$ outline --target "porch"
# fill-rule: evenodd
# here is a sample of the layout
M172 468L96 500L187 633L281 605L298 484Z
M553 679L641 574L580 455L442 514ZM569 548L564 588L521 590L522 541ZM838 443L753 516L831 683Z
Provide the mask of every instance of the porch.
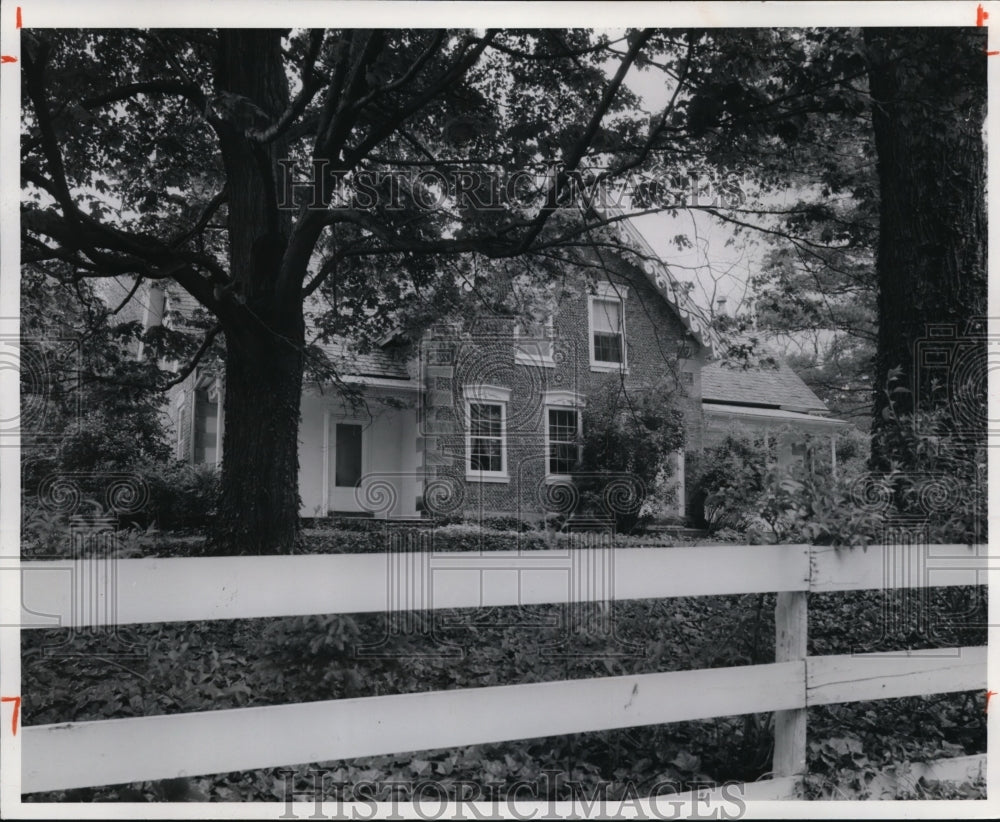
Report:
M366 386L360 401L354 404L334 393L305 392L302 400L299 460L300 517L315 518L331 515L354 515L393 519L418 517L417 501L422 489L422 470L418 464L416 391L400 380L400 386Z

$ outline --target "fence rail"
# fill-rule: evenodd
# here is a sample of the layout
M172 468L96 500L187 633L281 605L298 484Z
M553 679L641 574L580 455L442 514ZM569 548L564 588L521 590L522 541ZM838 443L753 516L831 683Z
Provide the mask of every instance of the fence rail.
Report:
M849 550L783 545L616 549L604 547L546 551L462 553L406 552L358 555L49 561L21 562L23 624L27 627L63 627L447 608L459 608L777 592L776 661L770 664L503 686L26 727L22 739L22 789L24 793L253 769L761 712L775 712L775 791L805 771L806 711L809 706L986 688L986 647L967 647L914 652L807 657L806 653L808 593L982 584L989 566L985 546L888 545Z

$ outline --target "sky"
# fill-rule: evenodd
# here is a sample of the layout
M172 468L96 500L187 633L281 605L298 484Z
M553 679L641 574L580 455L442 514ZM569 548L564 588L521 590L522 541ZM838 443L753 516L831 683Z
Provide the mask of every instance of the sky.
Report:
M665 262L678 280L692 282L696 285L690 296L703 311L719 311L718 298L725 298L725 311L731 315L745 302L748 277L755 271L765 250L759 242L745 235L736 237L730 229L702 211L686 210L674 217L665 213L649 214L634 218L633 222L653 249ZM660 111L667 105L672 88L664 82L664 76L659 70L631 70L625 81L629 88L642 99L647 111ZM672 239L678 235L686 235L693 247L680 250Z

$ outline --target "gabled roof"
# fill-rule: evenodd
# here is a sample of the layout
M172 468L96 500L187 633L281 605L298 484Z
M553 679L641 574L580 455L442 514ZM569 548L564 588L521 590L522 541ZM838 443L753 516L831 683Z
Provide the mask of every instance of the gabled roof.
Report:
M795 411L828 414L828 408L787 364L779 360L776 368L754 367L745 369L729 366L719 361L707 362L701 372L702 402L707 403L723 403L757 407L768 407Z
M643 272L651 284L676 313L685 327L707 350L710 357L718 347L720 342L708 319L699 307L694 303L670 270L662 261L646 240L642 233L631 220L626 218L609 224L625 250L634 249L632 263ZM608 208L608 217L618 216Z

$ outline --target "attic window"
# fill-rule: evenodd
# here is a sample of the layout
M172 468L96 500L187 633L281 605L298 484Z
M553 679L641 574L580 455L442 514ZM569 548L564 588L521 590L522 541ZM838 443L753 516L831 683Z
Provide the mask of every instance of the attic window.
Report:
M625 335L624 303L621 297L613 294L590 297L590 331L591 367L597 369L618 369L626 364Z

